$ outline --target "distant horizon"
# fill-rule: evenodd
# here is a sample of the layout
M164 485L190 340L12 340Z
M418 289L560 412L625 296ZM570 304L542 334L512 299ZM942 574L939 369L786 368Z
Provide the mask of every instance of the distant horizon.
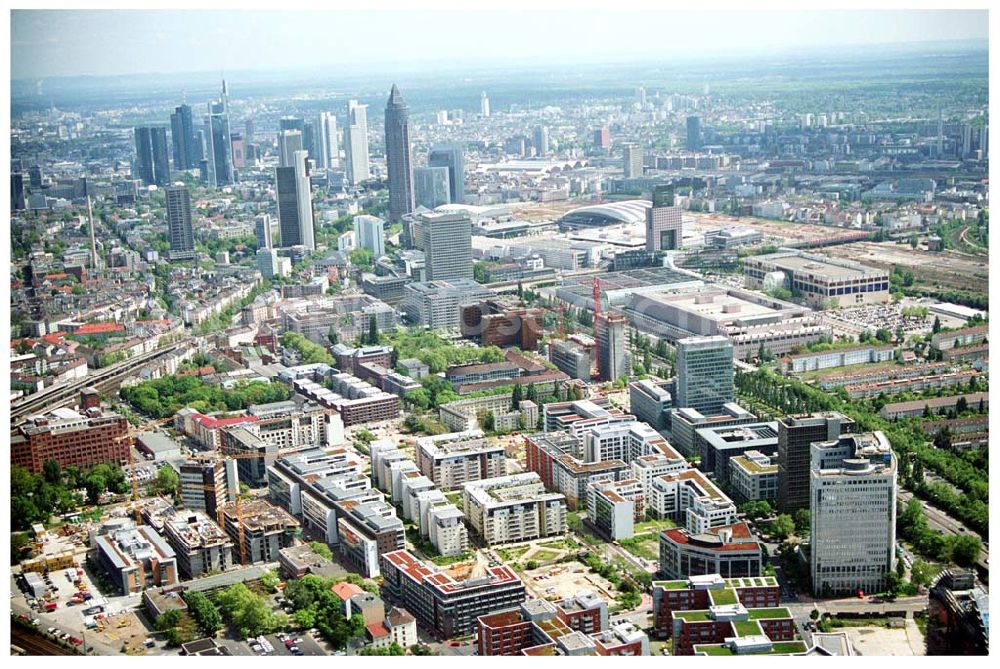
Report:
M222 74L309 74L322 71L334 76L411 71L420 68L439 68L452 72L516 67L533 70L571 65L630 65L663 60L717 62L748 56L776 57L829 51L832 59L866 49L931 48L935 45L989 45L987 10L814 10L713 12L709 11L624 11L584 10L577 13L480 11L426 12L366 12L333 10L276 12L189 10L11 10L11 82L79 77L112 78ZM558 33L547 26L550 20L562 28ZM685 30L671 31L682 23Z

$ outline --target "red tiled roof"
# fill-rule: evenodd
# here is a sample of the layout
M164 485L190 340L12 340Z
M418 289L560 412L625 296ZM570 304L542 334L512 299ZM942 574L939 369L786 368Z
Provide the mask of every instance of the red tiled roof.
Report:
M192 416L192 420L200 424L209 429L214 429L236 425L249 422L257 422L256 416L242 416L227 418L214 418L200 414L198 415Z
M390 632L385 626L383 622L372 623L366 626L366 629L373 639L389 636Z
M124 326L114 323L88 323L79 327L74 333L83 335L94 334L100 334L125 330Z
M331 587L331 591L343 601L347 601L351 597L358 594L362 594L364 590L358 586L345 581L334 585Z

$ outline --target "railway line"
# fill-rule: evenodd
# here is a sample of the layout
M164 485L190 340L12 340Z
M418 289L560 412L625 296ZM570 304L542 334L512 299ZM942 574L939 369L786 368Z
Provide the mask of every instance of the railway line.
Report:
M106 390L117 386L125 378L144 365L173 354L187 344L188 340L184 340L115 364L103 369L96 370L83 379L69 384L59 386L43 392L28 396L11 404L11 421L13 426L23 423L27 416L46 410L66 406L77 399L81 390L88 387L94 387L100 390Z
M79 654L49 640L26 630L19 625L11 624L11 643L22 648L31 656L70 656Z

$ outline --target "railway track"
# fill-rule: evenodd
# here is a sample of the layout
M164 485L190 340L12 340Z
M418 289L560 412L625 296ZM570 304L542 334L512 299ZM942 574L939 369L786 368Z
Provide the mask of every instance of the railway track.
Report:
M36 634L29 632L19 625L11 624L11 643L18 646L26 651L28 655L41 656L71 656L79 654L49 640Z
M125 378L136 371L139 367L174 353L187 342L178 342L159 349L143 354L100 370L98 370L79 381L53 389L47 392L31 395L11 405L11 421L13 426L22 423L27 416L49 409L61 407L77 400L82 389L92 387L103 390L116 386Z

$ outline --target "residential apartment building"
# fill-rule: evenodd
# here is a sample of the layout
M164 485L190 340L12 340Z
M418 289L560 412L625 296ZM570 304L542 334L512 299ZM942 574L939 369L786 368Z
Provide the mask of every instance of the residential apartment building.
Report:
M448 491L462 488L468 482L499 477L506 475L506 459L503 446L499 444L490 444L478 430L472 433L456 433L418 438L415 449L416 463L420 471L432 481L437 488Z
M384 595L406 608L419 622L441 639L449 639L474 633L476 619L480 616L517 607L525 598L525 585L508 566L487 567L484 575L469 571L469 565L459 565L447 570L438 570L419 561L409 551L401 550L381 556Z
M239 491L238 461L234 459L203 458L190 460L180 465L179 470L181 506L187 509L203 511L211 518L218 519L220 510L226 505L235 502Z
M292 545L300 532L300 524L284 510L274 506L262 499L254 499L224 508L224 529L234 544L234 557L238 556L240 563L251 564L277 562L279 558L279 551Z
M496 545L560 535L566 533L566 500L562 494L546 492L539 476L533 472L524 473L466 483L463 492L464 511L472 527L483 539L487 545Z
M598 482L589 484L587 494L587 519L600 533L614 541L632 538L634 534L634 524L645 519L644 491L641 483L636 479L627 479L619 481Z
M645 379L629 383L630 411L639 420L648 424L657 430L664 430L667 425L667 410L673 407L673 396L671 390L674 386L674 381L662 381L654 379Z
M197 578L211 572L219 572L229 570L233 565L233 543L214 520L202 513L194 511L182 511L164 523L165 538L174 551L180 573L186 578Z
M728 525L736 521L736 508L732 501L712 482L700 470L688 469L680 472L664 474L653 478L652 483L646 494L646 508L649 515L659 518L670 518L682 524L691 532L697 534L704 533L712 529Z

